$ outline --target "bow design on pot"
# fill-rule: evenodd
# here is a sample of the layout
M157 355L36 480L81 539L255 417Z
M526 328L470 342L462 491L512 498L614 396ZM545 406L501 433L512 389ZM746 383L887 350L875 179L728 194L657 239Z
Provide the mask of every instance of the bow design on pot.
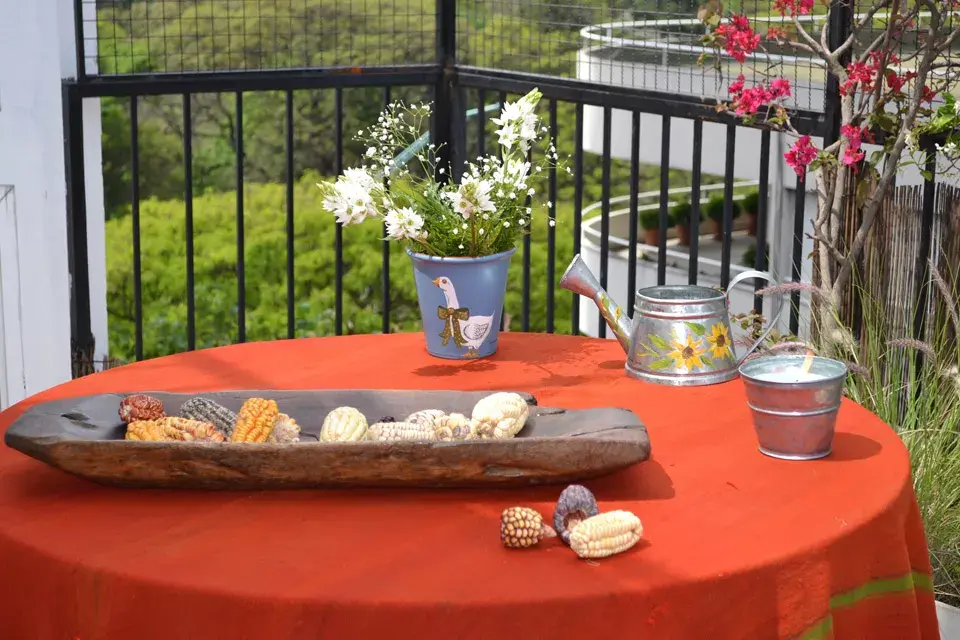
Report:
M466 346L466 341L463 336L461 331L460 322L469 320L469 308L450 308L438 306L438 317L445 321L444 328L440 335L442 339L442 345L446 346L452 336L456 346L461 347Z

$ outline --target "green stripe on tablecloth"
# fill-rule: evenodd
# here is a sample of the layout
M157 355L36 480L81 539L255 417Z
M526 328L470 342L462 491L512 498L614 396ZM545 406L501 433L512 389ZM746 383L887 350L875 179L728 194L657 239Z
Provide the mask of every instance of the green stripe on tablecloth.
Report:
M843 593L833 596L830 600L831 614L801 635L798 640L822 640L828 637L833 627L832 611L854 605L867 598L918 590L933 591L933 581L931 575L916 570L898 577L878 579L868 582Z

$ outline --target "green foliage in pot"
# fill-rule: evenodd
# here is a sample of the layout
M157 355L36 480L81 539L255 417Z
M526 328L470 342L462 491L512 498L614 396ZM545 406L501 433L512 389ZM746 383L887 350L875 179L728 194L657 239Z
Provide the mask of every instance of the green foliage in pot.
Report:
M689 226L690 217L692 208L691 202L688 200L684 200L677 203L671 208L670 212L671 224L678 226Z
M641 227L645 230L654 230L659 228L660 214L659 210L655 209L640 212L639 220Z
M725 203L723 195L716 195L711 197L705 206L704 211L707 217L712 220L718 222L722 222L724 217ZM732 204L733 212L733 219L739 218L741 214L741 205L734 200Z
M741 265L746 267L753 268L755 265L757 255L756 244L752 244L744 251L741 257L740 262ZM766 259L765 263L768 267L770 263L769 258L769 245L765 249L765 253Z
M744 212L748 214L754 215L758 213L759 205L759 195L758 191L754 191L744 196L740 203Z

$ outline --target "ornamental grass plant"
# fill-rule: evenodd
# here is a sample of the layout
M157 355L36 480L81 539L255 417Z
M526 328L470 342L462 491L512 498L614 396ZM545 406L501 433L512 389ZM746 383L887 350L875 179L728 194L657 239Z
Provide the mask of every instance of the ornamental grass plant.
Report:
M931 333L925 342L903 337L902 329L898 331L889 308L859 288L863 304L862 338L856 348L849 349L850 369L845 394L878 416L895 429L910 453L914 488L922 515L933 569L936 599L960 607L960 372L960 342L958 338L958 306L944 279L934 271L934 289L938 296L937 313L930 319Z

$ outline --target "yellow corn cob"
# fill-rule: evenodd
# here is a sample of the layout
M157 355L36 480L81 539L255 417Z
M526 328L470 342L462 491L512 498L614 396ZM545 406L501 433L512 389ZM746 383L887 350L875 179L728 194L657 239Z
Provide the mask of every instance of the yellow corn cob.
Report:
M250 398L242 406L238 416L237 423L231 438L231 442L240 443L265 443L273 430L279 416L278 407L276 401L259 398Z
M163 442L178 441L186 441L187 433L173 426L157 421L135 421L128 424L125 436L125 439L130 440Z
M366 439L376 441L433 441L437 439L433 426L428 424L416 424L404 422L391 422L389 423L375 423L367 429Z
M531 508L518 506L505 509L501 515L501 524L500 531L502 544L509 548L526 548L534 545L544 538L555 537L556 533L553 528L545 524L540 513Z
M618 510L604 513L585 519L575 526L570 534L570 547L580 558L603 558L625 551L636 545L642 536L643 528L640 519L635 515L627 511Z

